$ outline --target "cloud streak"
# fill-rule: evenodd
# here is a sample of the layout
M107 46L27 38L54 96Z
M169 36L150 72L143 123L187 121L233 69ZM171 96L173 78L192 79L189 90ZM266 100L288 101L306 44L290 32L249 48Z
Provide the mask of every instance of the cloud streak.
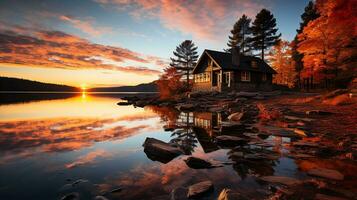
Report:
M111 70L144 75L156 75L160 74L164 61L160 58L142 54L123 48L96 44L82 38L59 31L53 31L37 29L30 29L25 27L17 26L10 27L5 25L0 26L9 28L0 32L0 63L49 68L80 69L96 69Z
M169 29L179 31L185 34L190 34L196 39L204 39L214 41L221 39L223 33L227 32L237 18L241 16L244 13L253 18L259 10L267 6L258 0L242 0L238 1L234 0L228 0L224 1L216 0L197 0L193 1L179 0L175 1L165 0L97 0L96 2L102 5L107 6L116 5L121 10L125 9L130 11L131 15L136 18L149 17L158 18L163 26ZM270 3L265 0L265 4Z

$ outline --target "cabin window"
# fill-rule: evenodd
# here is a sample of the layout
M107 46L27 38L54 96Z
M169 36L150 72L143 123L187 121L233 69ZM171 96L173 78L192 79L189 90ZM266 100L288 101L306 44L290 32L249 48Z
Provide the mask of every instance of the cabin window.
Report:
M199 73L201 74L196 74L195 77L195 82L199 83L200 82L209 82L210 80L210 73Z
M231 77L231 73L229 72L225 72L224 75L224 79L225 83L229 86L227 87L230 87Z
M250 73L249 71L242 71L241 74L241 81L249 82L251 80Z
M262 81L267 81L267 75L268 74L264 73L262 75Z

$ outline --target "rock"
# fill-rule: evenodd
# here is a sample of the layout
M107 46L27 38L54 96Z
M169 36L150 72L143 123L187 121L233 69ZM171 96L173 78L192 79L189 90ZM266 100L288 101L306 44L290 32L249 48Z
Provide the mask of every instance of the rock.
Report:
M121 186L120 188L116 188L110 191L109 193L117 193L122 191L122 190Z
M217 167L221 167L224 166L218 163L213 163L209 161L199 158L191 156L186 159L185 162L190 168L198 169L211 168Z
M293 116L285 115L284 118L288 120L295 121L310 122L314 121L312 120L314 119L308 118L297 117Z
M235 101L235 103L239 103L247 101L247 98L241 97L240 98L236 98Z
M103 196L97 196L93 199L96 200L107 200L109 199Z
M293 154L295 155L291 155L287 156L290 157L298 159L305 159L314 158L314 156L306 154Z
M343 180L345 176L338 171L330 169L320 168L314 168L316 169L312 169L307 172L308 175L316 176L329 179L336 180Z
M231 121L239 121L243 118L244 114L243 112L237 112L235 113L234 113L228 116L227 119Z
M258 95L254 97L253 98L253 99L258 100L265 100L266 98L262 95Z
M334 114L334 113L326 111L316 110L312 110L310 111L306 111L306 115L329 115Z
M197 198L202 196L214 190L213 183L210 181L203 181L190 186L188 189L187 197L190 198Z
M226 189L226 188L222 190L219 195L217 200L248 200L251 198L247 198L243 196L239 193L235 192L233 192L229 189Z
M301 184L303 182L299 180L294 178L281 176L262 176L264 177L260 177L260 180L267 182L273 183L277 183L289 186L297 184Z
M124 106L131 105L132 103L131 102L127 102L123 101L124 102L118 102L117 105Z
M238 97L242 97L251 98L256 96L260 93L254 92L239 92L235 95Z
M345 198L339 197L326 195L324 194L316 194L315 199L316 200L348 200Z
M75 181L71 184L73 187L81 183L88 182L88 180L84 179L79 179Z
M61 198L61 200L79 200L79 194L75 192L73 193L71 193L66 195Z
M187 197L188 189L183 187L178 187L180 188L173 189L170 194L170 200L185 200L189 199Z
M301 136L306 137L311 134L306 133L304 130L303 130L296 128L294 130L294 134L295 133Z
M216 140L218 144L218 145L225 146L234 146L243 145L247 144L247 140L239 137L226 135L216 136Z
M310 147L315 148L319 147L319 144L310 142L306 142L300 141L299 142L295 142L291 144L294 146L299 147Z
M167 163L176 157L182 154L183 154L183 152L180 148L172 146L170 144L154 138L146 138L146 139L143 145L144 147L144 151L150 160L159 161L163 163Z

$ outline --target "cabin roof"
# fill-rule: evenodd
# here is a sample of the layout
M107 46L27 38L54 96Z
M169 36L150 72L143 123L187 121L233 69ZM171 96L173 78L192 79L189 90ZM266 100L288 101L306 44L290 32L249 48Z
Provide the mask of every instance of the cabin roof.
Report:
M193 71L194 74L196 69L198 65L199 66L201 59L205 54L214 60L215 62L221 69L226 70L240 70L253 71L267 73L276 74L276 71L269 66L266 62L261 59L257 57L252 56L240 55L240 63L238 66L233 64L232 61L232 54L230 53L211 50L205 49L199 60L196 65ZM256 67L252 67L252 61L256 61Z

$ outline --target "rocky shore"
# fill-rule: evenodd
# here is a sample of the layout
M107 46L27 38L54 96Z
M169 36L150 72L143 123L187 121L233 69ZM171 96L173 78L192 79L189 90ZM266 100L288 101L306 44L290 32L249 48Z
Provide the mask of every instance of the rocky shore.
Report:
M127 102L119 102L118 105L133 105L139 107L149 106L170 107L182 112L204 112L219 113L222 119L219 126L213 128L221 131L210 139L211 143L221 149L228 149L229 162L222 162L189 156L185 160L188 167L195 169L207 169L221 167L229 165L238 169L245 165L245 170L250 169L247 173L256 177L256 181L266 186L265 197L273 199L354 199L356 194L355 187L338 185L348 183L357 183L344 175L345 171L340 171L330 166L314 166L303 169L306 175L304 179L299 179L291 177L273 175L272 163L276 162L280 157L284 156L300 161L321 159L325 160L334 159L346 162L352 167L356 167L357 140L355 123L357 122L355 112L356 100L352 97L332 106L329 102L342 95L351 96L348 90L338 90L324 95L310 94L283 94L278 91L271 92L203 93L195 93L172 100L161 100L156 96L129 97L123 98ZM176 144L171 142L167 143L153 138L147 138L144 144L144 151L151 160L167 163L179 156L185 155L185 151ZM170 199L207 199L214 189L214 184L208 180L204 180L188 187L177 188L171 192ZM219 192L219 199L254 199L254 197L226 188ZM291 138L285 152L276 152L272 143L267 138ZM349 120L348 124L342 125L338 134L330 123L342 118ZM166 127L168 131L173 131L179 127Z

